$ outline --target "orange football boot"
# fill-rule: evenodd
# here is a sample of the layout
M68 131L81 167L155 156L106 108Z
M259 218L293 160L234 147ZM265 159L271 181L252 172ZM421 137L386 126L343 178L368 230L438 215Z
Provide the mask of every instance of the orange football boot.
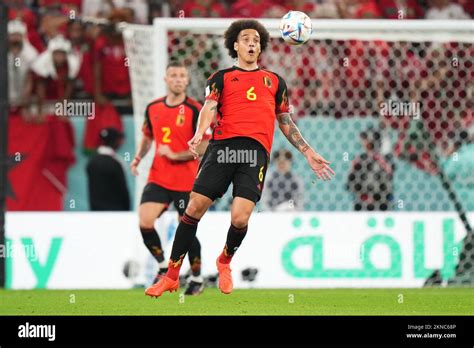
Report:
M216 261L217 268L219 273L219 288L223 294L229 294L232 292L233 286L230 264L219 263L219 257Z
M177 291L179 288L179 279L175 280L172 279L166 276L159 276L160 280L155 284L149 287L145 290L145 294L151 297L155 297L155 298L160 296L165 292L167 291L172 292Z

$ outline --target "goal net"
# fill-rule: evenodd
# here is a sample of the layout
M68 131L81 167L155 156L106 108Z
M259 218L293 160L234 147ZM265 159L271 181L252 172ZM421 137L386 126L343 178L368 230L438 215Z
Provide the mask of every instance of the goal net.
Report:
M304 159L296 154L279 132L275 135L274 150L285 148L294 153L292 168L304 184L304 196L299 208L308 211L355 211L456 212L463 222L466 233L457 268L450 274L433 274L426 282L449 281L456 284L473 282L472 232L467 215L474 210L474 151L472 143L474 125L473 112L474 70L472 61L474 30L473 21L313 20L313 35L303 46L290 46L281 39L278 31L279 19L260 19L271 34L271 40L260 61L260 65L281 75L287 83L294 116L303 134L316 149L330 159L337 175L331 183L315 182L313 173L307 169ZM123 30L130 69L137 141L141 137L144 109L150 101L167 93L163 78L169 59L178 59L188 66L191 78L188 95L203 102L206 79L215 71L233 65L224 46L223 34L233 19L187 19L159 18L150 26L129 25ZM136 186L137 201L146 181L147 167L142 167ZM290 186L274 191L268 201L285 201L285 191L292 191ZM230 200L225 196L216 205L218 209L227 210ZM367 147L376 148L377 156L366 154ZM259 210L271 209L262 199ZM151 154L146 161L151 163Z

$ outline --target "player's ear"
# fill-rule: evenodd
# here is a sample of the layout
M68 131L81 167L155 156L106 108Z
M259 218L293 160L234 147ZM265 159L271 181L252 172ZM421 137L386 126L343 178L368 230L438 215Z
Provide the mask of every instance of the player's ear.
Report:
M237 42L234 42L234 50L237 51L238 50L238 46Z

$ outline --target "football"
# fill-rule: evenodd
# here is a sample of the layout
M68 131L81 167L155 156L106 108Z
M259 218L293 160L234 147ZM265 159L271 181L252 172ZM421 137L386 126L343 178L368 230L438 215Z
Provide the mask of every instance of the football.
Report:
M311 20L308 15L303 12L299 11L290 11L282 17L280 24L280 29L282 38L288 43L292 45L300 45L305 43L310 37L312 30L312 25Z

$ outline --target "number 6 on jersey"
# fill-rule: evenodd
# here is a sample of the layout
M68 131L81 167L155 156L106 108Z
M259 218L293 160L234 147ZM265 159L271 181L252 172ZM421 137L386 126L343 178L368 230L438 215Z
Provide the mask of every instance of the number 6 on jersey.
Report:
M255 101L257 98L257 96L254 91L254 86L253 86L249 88L246 93L247 97L248 100Z

